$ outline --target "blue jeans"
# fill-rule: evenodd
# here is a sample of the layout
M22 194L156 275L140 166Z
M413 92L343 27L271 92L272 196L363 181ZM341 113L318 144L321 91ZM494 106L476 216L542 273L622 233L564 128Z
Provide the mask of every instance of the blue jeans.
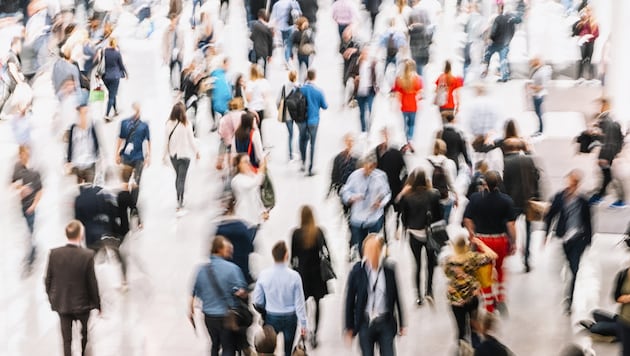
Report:
M343 24L338 24L338 28L339 36L340 40L342 37L342 35L345 30L349 25L348 24L342 25Z
M284 337L284 344L285 356L291 356L294 341L297 327L297 317L294 313L292 314L273 314L267 313L265 319L265 323L273 327L276 333L278 334L282 333Z
M488 46L484 57L484 64L488 65L493 54L498 52L500 60L501 79L505 81L509 80L510 75L508 65L508 61L509 45L504 46L495 44L493 43Z
M544 99L544 97L538 97L534 96L533 98L534 108L539 121L539 129L538 131L542 133L543 131L543 123L542 114L543 116L542 106Z
M301 73L306 73L307 73L309 69L310 65L310 56L306 55L299 55L298 53L297 57L298 61L298 65L297 69L299 80L302 82L306 81L305 80L306 75ZM302 65L306 66L306 71L302 72Z
M288 132L288 146L289 160L293 159L292 158L292 149L293 137L294 121L292 120L286 120L286 122L285 122ZM288 112L287 115L288 117Z
M364 132L368 131L370 126L371 121L369 118L366 122L366 111L369 111L371 117L373 101L376 94L372 91L370 91L367 96L357 96L356 99L358 104L360 117L361 131Z
M443 217L444 219L447 223L448 224L451 212L454 205L454 201L450 200L445 204L441 204L441 206L443 210Z
M121 79L104 79L103 81L108 91L108 99L106 111L106 116L109 116L110 110L113 108L117 112L117 101L116 101L120 80Z
M415 129L415 124L416 112L402 112L403 116L404 122L407 141L412 141L413 136Z
M23 207L22 209L24 218L25 218L29 232L30 251L26 259L29 266L32 265L35 259L36 251L35 245L33 239L34 226L35 214L34 212L30 214L26 211L28 207Z
M285 61L288 62L291 56L292 52L292 46L290 42L290 38L293 31L293 29L292 28L285 31L281 31L281 33L285 54Z
M307 146L310 142L310 161L308 169L308 173L312 173L314 158L316 136L317 136L318 125L309 125L306 123L298 123L299 135L299 145L302 163L305 167L306 163L306 154Z
M396 322L390 318L386 318L381 320L376 320L368 325L367 321L359 330L359 343L361 350L362 356L374 356L374 352L375 344L378 344L379 350L381 356L395 356L394 345L394 338L396 334Z
M361 257L362 255L362 244L368 234L373 233L378 233L382 229L384 221L383 216L380 219L373 223L368 225L362 224L360 225L356 223L350 222L351 242L351 246L356 246L359 250Z

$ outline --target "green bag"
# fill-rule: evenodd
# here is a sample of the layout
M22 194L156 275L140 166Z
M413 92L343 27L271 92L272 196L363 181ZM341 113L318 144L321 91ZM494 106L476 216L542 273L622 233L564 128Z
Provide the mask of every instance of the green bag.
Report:
M261 187L261 200L264 207L268 209L272 209L275 205L275 194L273 186L269 176L268 171L264 172L264 178Z
M95 90L91 90L89 94L89 102L101 102L105 100L105 93L103 90L99 89L93 89Z

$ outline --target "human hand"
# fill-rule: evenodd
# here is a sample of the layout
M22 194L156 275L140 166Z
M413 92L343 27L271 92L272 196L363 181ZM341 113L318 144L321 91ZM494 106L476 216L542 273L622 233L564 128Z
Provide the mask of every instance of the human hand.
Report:
M35 206L34 204L30 206L29 205L29 209L28 207L25 213L29 215L33 214L35 210Z
M269 211L265 210L262 214L262 217L263 221L267 221L269 218Z
M300 330L300 334L303 338L304 337L307 335L307 329L304 327L303 326Z
M352 344L353 334L353 330L348 329L345 333L344 338L346 342L347 346L349 346Z
M200 159L200 155L197 151L196 156L196 160L199 160Z
M115 163L118 165L122 164L121 163L121 159L120 155L117 155L115 159Z
M399 330L398 334L401 336L405 336L407 332L406 327L401 327Z
M508 255L511 256L515 254L516 250L516 243L515 241L511 241L509 246L509 250Z
M33 193L33 189L28 185L24 185L19 188L20 197L23 198Z
M349 199L348 203L352 205L353 204L358 201L363 200L363 196L361 195L355 195Z
M150 165L151 161L150 156L147 155L145 158L144 162L144 166L147 167Z

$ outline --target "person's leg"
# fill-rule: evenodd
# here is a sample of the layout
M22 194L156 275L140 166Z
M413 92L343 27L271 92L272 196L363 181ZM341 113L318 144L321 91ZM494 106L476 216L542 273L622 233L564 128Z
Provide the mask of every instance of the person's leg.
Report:
M621 341L621 356L630 356L630 326L620 318L617 319L618 331Z
M466 340L472 344L473 344L473 332L474 330L473 325L477 319L478 313L479 304L479 300L477 297L473 297L465 306L466 312L465 335Z
M584 251L586 247L585 243L579 238L581 237L577 237L564 243L563 246L564 250L572 275L571 277L567 295L567 306L569 310L572 305L574 289L575 289L575 284L581 258Z
M103 82L108 92L108 99L106 109L105 116L109 116L110 111L113 105L115 98L115 92L113 87L114 85L114 81L112 80L104 79Z
M34 241L34 230L35 214L34 212L30 213L23 208L23 215L25 219L29 232L29 251L27 256L26 261L29 267L33 265L35 258L36 253L36 249Z
M212 342L211 349L211 356L219 356L219 352L221 345L221 333L223 318L212 317L205 315L205 324Z
M85 355L86 346L88 341L88 322L90 313L86 311L86 313L77 314L76 313L75 318L79 320L81 325L81 333L82 341L81 339L82 351L82 355Z
M437 258L438 260L438 251L433 250L426 244L424 245L427 256L427 265L426 263L427 271L427 279L426 292L426 296L433 298L433 294L432 287L434 270L438 263Z
M320 299L318 298L314 298L315 306L315 322L314 335L316 336L319 329L320 318L321 312L320 307L321 309Z
M140 182L144 166L144 160L140 160L142 161L137 161L132 164L132 165L134 168L134 179L136 180L136 184L140 185Z
M73 319L71 315L63 314L59 314L60 321L61 331L63 343L64 356L72 356L71 348L72 340L72 325Z
M284 331L283 329L284 337L284 344L285 356L291 356L292 351L297 327L297 317L295 314L290 316L283 316L284 320Z
M497 302L501 303L505 302L505 274L503 266L504 259L508 256L509 250L509 241L507 237L503 238L495 238L495 245L493 249L497 254L498 256L495 262L495 266L497 273L497 284L498 289L497 294Z
M119 87L120 79L116 79L112 81L111 90L109 93L110 97L112 101L112 105L111 108L113 108L115 114L118 114L117 103L117 95Z
M375 341L371 331L368 325L364 324L360 329L358 333L359 343L361 351L361 356L374 356L374 347Z
M220 331L221 333L221 356L235 356L237 349L237 337L238 335L235 331L229 330L222 326Z
M527 272L530 268L529 259L530 255L531 237L531 222L527 220L526 215L525 218L525 249L523 255L524 253L524 264Z
M505 45L507 46L502 46L499 50L500 64L501 78L504 82L510 79L509 65L508 61L509 45Z
M356 96L355 98L357 101L358 106L359 110L359 116L361 129L362 133L367 131L367 126L365 118L366 109L367 105L367 97L365 96Z
M600 168L602 172L602 184L598 193L599 197L602 198L606 195L606 190L608 186L612 180L612 176L611 167L609 163L608 165L604 166L600 166Z
M455 319L457 331L457 340L465 340L466 328L466 312L464 306L459 306L451 304L451 308Z
M578 65L578 68L577 75L576 79L584 78L584 73L587 61L587 57L588 53L587 44L585 43L580 46L581 59Z
M310 146L310 161L308 171L309 175L313 173L315 146L316 140L318 127L317 125L308 125L308 130Z
M421 272L422 250L422 243L417 239L409 233L408 234L409 243L415 262L415 273L414 280L417 292L417 296L418 302L422 302L421 277Z
M342 37L342 35L345 30L345 29L349 26L347 25L338 24L338 30L340 40Z
M463 74L464 79L465 79L472 61L471 56L471 47L472 43L470 42L465 43L464 52Z
M591 80L595 78L593 64L592 66L591 61L594 49L594 42L588 42L584 45L585 49L585 53L584 64L589 73L589 78L587 79Z
M545 97L538 97L534 96L533 100L534 104L535 112L538 118L539 122L539 128L538 132L542 133L543 131L543 117L542 106L544 98Z
M368 115L366 119L366 128L369 133L370 127L371 129L372 115L372 110L375 93L371 90L367 97L367 103Z
M305 169L306 165L306 146L308 143L308 131L306 127L306 122L302 122L298 124L298 129L300 134L299 137L300 154L300 158L302 158L302 169Z
M190 163L190 159L187 158L183 159L178 159L179 163L178 164L177 181L178 179L177 188L180 207L183 206L183 202L185 190L185 185L187 176L187 172L189 168Z
M442 205L443 213L443 217L447 224L448 224L450 217L451 212L454 204L454 201L450 200L449 201L443 204L440 205Z
M380 321L376 326L377 331L376 338L379 346L380 356L395 356L394 340L396 333L395 328L392 326L396 324L388 321Z
M410 113L406 113L406 123L407 133L406 131L407 141L409 142L413 140L413 136L415 131L415 124L416 112L408 112Z
M284 49L285 58L285 62L288 63L292 53L292 47L290 42L289 41L292 32L290 29L285 31L281 31L281 33Z
M496 48L494 44L489 44L491 45L488 45L484 54L483 61L484 66L485 64L485 68L482 74L482 77L486 75L487 75L489 64L491 59L493 55L496 51Z
M263 128L262 130L263 125L263 121L265 116L264 110L263 110L256 111L256 112L259 118L259 131L261 139L261 142L264 142L263 133Z
M286 122L285 122L288 132L288 146L289 160L293 159L292 158L292 154L293 130L294 129L293 124L294 126L293 120L286 120Z

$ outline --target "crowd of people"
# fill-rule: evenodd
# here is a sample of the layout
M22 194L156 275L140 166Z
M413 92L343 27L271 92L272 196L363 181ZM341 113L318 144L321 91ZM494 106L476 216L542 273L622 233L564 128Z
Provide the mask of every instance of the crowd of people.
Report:
M146 0L45 1L2 1L0 28L23 27L1 59L0 118L9 122L18 154L11 178L28 229L29 243L23 275L31 276L38 253L34 237L39 202L49 189L37 165L32 165L35 85L43 83L55 93L55 139L64 143L64 172L76 178L78 189L73 206L74 218L65 228L68 245L50 251L44 284L53 310L59 314L65 356L71 355L73 321L80 321L83 353L88 341L88 321L92 309L101 310L94 255L112 252L121 264L124 289L127 285L127 257L119 251L126 238L142 229L145 216L138 202L144 168L150 165L153 151L149 122L139 101L131 104L132 114L124 118L117 98L122 79L130 78L116 32L121 13L132 13L147 39L163 30L159 60L168 69L172 100L164 129L162 161L175 171L175 197L157 196L176 201L176 217L186 216L188 168L203 157L202 141L218 143L211 157L221 190L211 200L222 210L210 240L210 259L196 269L190 295L190 318L193 326L201 313L210 338L212 355L275 354L277 334L283 334L283 355L319 345L321 301L329 293L328 282L337 277L325 229L315 221L315 205L299 206L300 220L288 243L280 239L270 251L274 264L261 272L250 269L249 256L278 202L268 161L275 144L270 121L279 120L288 130L288 162L297 161L305 180L317 175L318 129L330 96L317 81L326 68L314 66L314 57L323 55L318 47L318 1L310 0L245 1L228 4L228 10L244 5L250 42L246 74L235 74L230 59L218 44L226 8L191 0L191 14L184 0L169 0L168 5ZM534 268L530 256L533 222L543 222L546 236L560 237L571 275L563 309L571 315L580 260L593 239L594 206L602 204L610 185L616 187L612 208L626 208L624 184L614 163L621 155L625 136L606 96L597 98L601 110L580 138L588 151L598 150L597 163L603 179L597 191L588 195L579 189L584 173L577 168L567 173L565 187L553 196L542 191L542 172L531 143L543 136L544 101L554 70L538 55L532 56L526 89L539 124L532 136L519 135L516 121L503 118L488 93L494 54L499 54L497 86L512 79L508 57L511 43L534 1L457 1L457 14L464 16L463 66L449 60L439 63L432 58L445 15L439 0L399 0L391 4L376 0L335 0L330 10L339 38L343 116L358 115L356 129L344 135L344 150L334 157L327 196L336 197L348 236L348 272L344 294L343 331L349 345L356 335L362 355L395 355L395 337L407 334L408 317L398 279L405 275L389 256L388 245L399 239L409 244L414 264L412 276L416 306L433 305L438 299L448 301L455 323L453 338L459 355L511 355L511 350L496 339L496 317L509 315L504 259L519 253L525 274ZM579 19L570 29L582 53L576 78L597 78L591 59L600 30L587 0L574 5L564 0L567 12L579 11ZM624 355L630 354L630 283L625 269L617 278L613 298L622 306L617 321ZM429 154L417 166L417 114L433 105L439 112L440 129L431 138ZM401 120L403 143L396 146L391 127L376 128L373 102L391 96ZM112 163L103 154L105 125L117 125ZM446 297L434 294L433 276L439 265L447 278ZM377 129L381 142L358 153L354 143ZM274 62L287 80L279 87L267 79ZM166 6L167 26L161 30L155 16ZM429 63L444 69L434 78L427 73ZM248 330L258 323L265 325L253 339ZM201 131L207 115L210 138ZM500 165L488 158L500 150ZM363 26L361 18L371 19L371 26ZM296 155L293 133L298 128ZM478 79L469 72L479 68ZM461 94L471 88L473 97ZM150 191L145 199L157 199ZM516 227L523 223L524 236Z

